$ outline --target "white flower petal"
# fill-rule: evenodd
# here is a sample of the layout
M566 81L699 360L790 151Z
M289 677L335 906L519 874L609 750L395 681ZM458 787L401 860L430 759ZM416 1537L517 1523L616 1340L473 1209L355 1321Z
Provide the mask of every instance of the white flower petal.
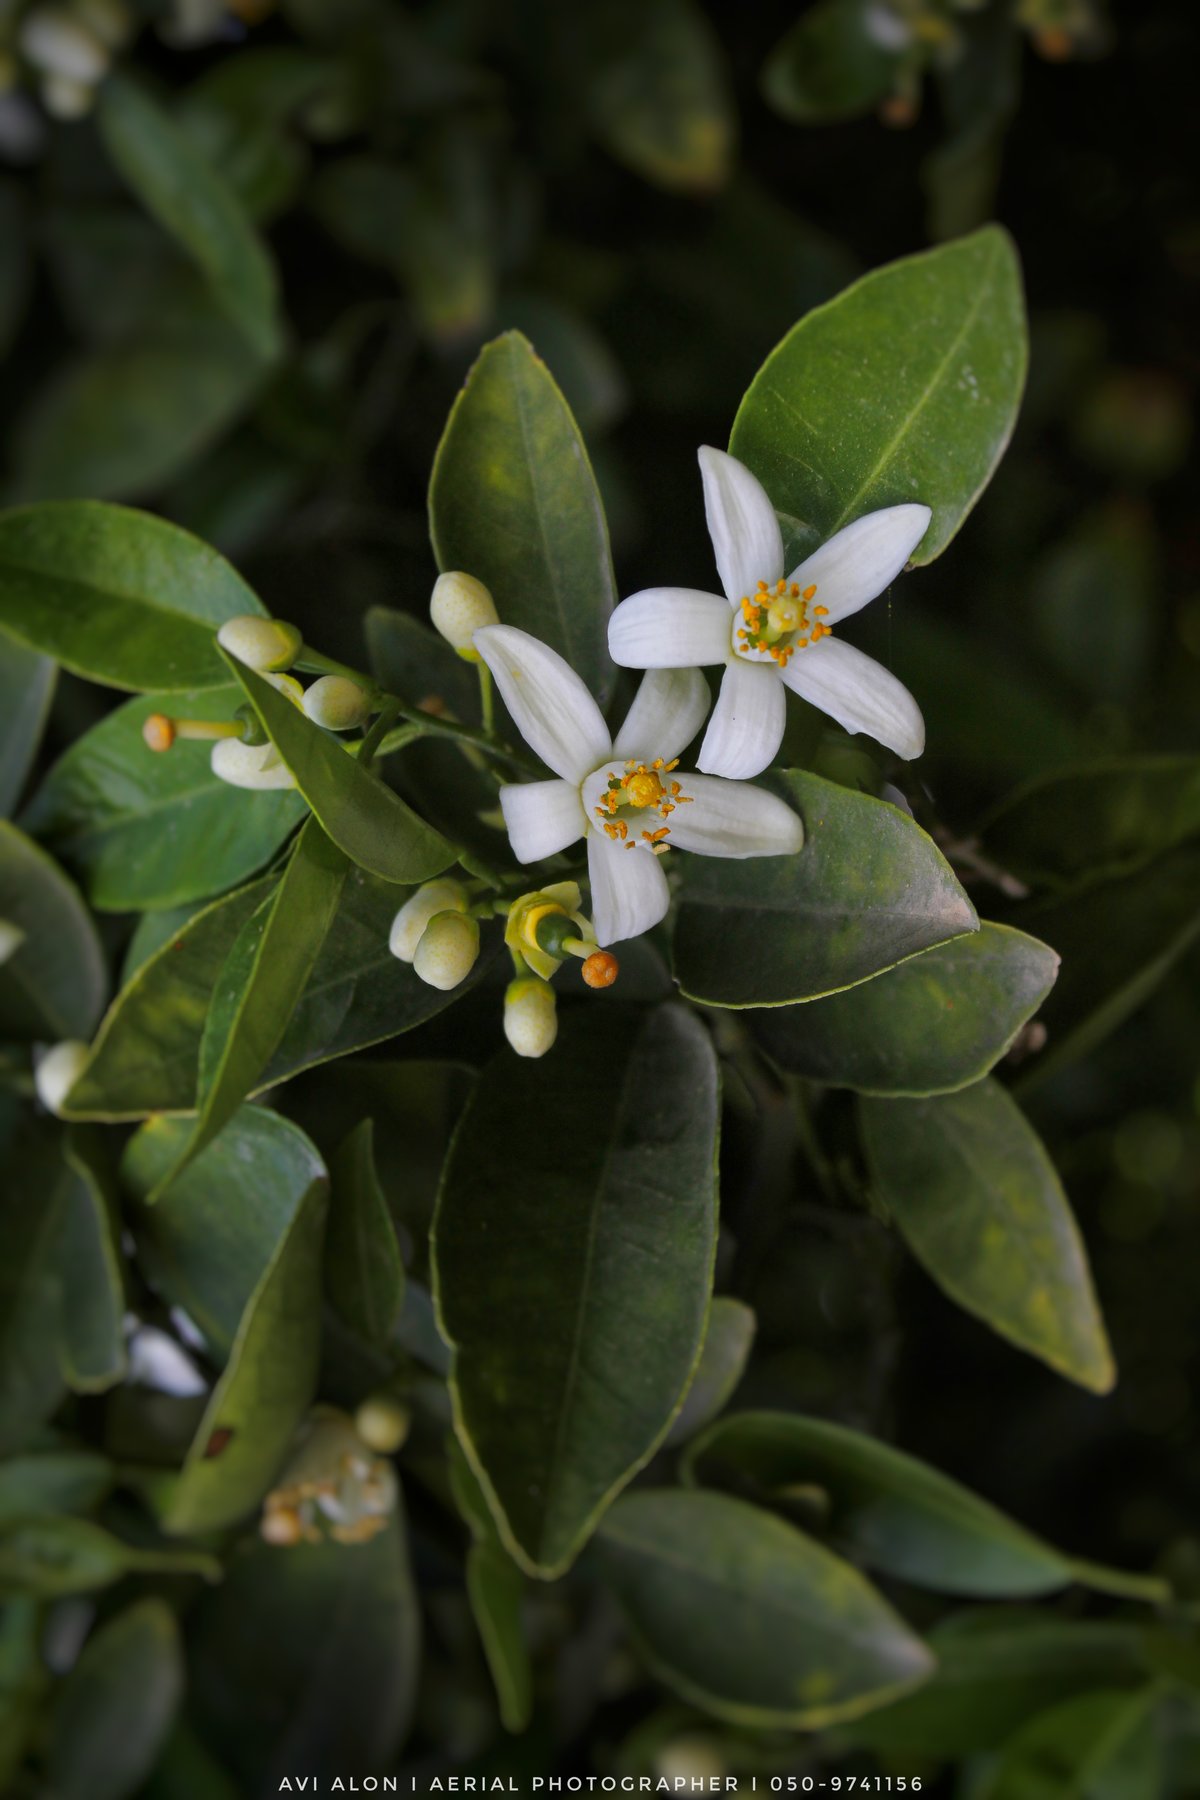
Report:
M753 595L759 580L774 584L783 573L783 545L779 523L768 496L754 475L737 459L708 445L699 450L707 521L721 583L729 601L735 606L743 596Z
M644 933L664 918L669 906L669 887L658 857L648 850L613 841L593 830L588 837L588 861L593 920L598 943L603 946Z
M814 604L829 609L825 623L832 624L856 612L881 593L899 573L927 531L932 509L924 505L910 503L874 511L844 527L797 567L788 579L803 589L815 584Z
M556 774L576 783L611 754L611 740L599 708L582 680L554 650L527 633L509 626L496 625L477 630L473 643L490 670L511 717L528 745Z
M786 698L775 663L765 666L737 658L731 660L723 675L719 696L697 759L698 768L707 773L744 781L762 772L774 758L784 735Z
M578 786L565 780L550 780L503 787L499 796L512 851L520 863L530 863L558 853L585 833L586 822Z
M648 761L661 757L665 762L674 759L685 749L701 726L709 710L710 694L707 681L697 668L683 669L652 669L645 674L633 702L613 744L613 754L617 759Z
M686 774L682 780L683 792L691 797L690 803L678 806L670 818L670 845L704 855L739 859L789 854L801 849L804 834L800 817L779 798L747 783Z
M611 615L608 628L609 652L614 662L623 667L642 668L694 667L723 662L730 648L730 617L727 602L718 596L693 589L662 587L643 590L619 603Z
M925 739L924 721L916 702L907 689L877 661L839 639L830 637L794 654L783 673L783 681L795 692L822 710L851 733L865 732L908 761L922 755Z

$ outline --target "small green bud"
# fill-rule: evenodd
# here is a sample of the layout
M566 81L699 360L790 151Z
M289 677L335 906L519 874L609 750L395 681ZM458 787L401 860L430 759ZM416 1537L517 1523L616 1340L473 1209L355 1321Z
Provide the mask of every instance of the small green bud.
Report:
M420 887L399 910L393 921L389 937L389 950L400 960L413 963L418 946L427 926L436 915L447 911L466 912L467 894L458 882L447 878L439 878Z
M555 1042L557 1033L556 997L549 983L535 976L515 978L506 991L504 1010L504 1030L507 1041L518 1055L529 1058L539 1058L548 1052Z
M224 621L217 633L217 641L228 653L249 667L259 672L286 670L294 663L303 646L303 638L297 627L286 622L253 615L243 615Z
M411 1415L408 1408L392 1396L385 1393L378 1393L370 1396L360 1404L354 1416L355 1428L366 1446L379 1455L392 1455L401 1448L408 1436L411 1424Z
M418 943L413 960L414 971L426 983L442 991L450 991L465 982L479 955L479 921L461 911L451 910L436 914L426 927Z
M49 78L89 92L103 79L109 68L109 55L103 43L64 6L49 5L36 8L23 19L18 36L19 50L33 67Z
M314 682L304 693L303 709L310 720L327 730L342 731L362 726L371 715L370 695L360 684L348 678L336 675L326 675Z
M435 584L430 603L430 618L437 630L465 661L479 662L480 658L473 644L474 631L500 622L491 593L483 583L471 575L456 571L442 574Z
M35 1089L38 1097L46 1109L57 1116L88 1059L89 1048L86 1043L76 1040L64 1040L45 1052L38 1062L34 1074Z
M25 931L11 920L0 918L0 965L6 963L20 948L26 937Z
M210 762L213 774L233 786L253 790L288 789L296 787L295 777L283 762L272 744L247 744L236 738L223 738L213 745Z

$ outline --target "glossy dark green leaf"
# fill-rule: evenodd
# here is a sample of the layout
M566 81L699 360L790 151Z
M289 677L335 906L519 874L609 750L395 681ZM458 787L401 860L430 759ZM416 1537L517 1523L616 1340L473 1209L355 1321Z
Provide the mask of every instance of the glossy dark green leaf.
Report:
M774 1009L753 1015L753 1034L781 1066L813 1080L875 1094L919 1096L955 1090L980 1079L993 1068L1050 991L1058 971L1058 957L1045 944L1009 927L983 922L978 932L939 946L846 991L795 1009Z
M989 814L979 832L988 856L1023 880L1059 890L1114 879L1134 873L1147 862L1174 849L1200 833L1200 757L1164 756L1115 757L1031 780Z
M9 816L15 809L38 750L57 676L56 663L12 638L0 634L0 816Z
M13 1785L31 1739L42 1730L41 1702L50 1680L41 1652L42 1610L34 1599L26 1597L8 1601L0 1612L0 1782L7 1788Z
M57 659L76 674L117 688L156 693L225 685L229 682L215 645L215 631L226 618L264 611L255 595L218 553L174 525L136 510L90 501L54 501L0 513L0 626L20 641Z
M578 428L548 369L520 333L510 332L486 345L452 411L435 460L429 499L433 545L440 569L470 572L490 588L502 619L553 646L585 680L603 703L613 683L605 631L616 594L603 509Z
M329 1542L281 1550L259 1543L248 1544L231 1563L223 1585L205 1598L193 1621L195 1714L203 1741L238 1773L240 1793L277 1793L283 1776L312 1775L325 1794L336 1777L376 1775L390 1766L411 1715L418 1671L420 1619L409 1563L401 1511L388 1528L366 1543L350 1546Z
M0 1531L0 1595L33 1594L47 1598L91 1592L106 1588L129 1575L196 1575L215 1582L221 1578L221 1564L208 1555L181 1549L149 1549L123 1541L90 1521L64 1516L20 1520Z
M449 1449L449 1473L455 1501L473 1539L467 1553L466 1580L468 1598L495 1689L502 1723L511 1732L523 1732L529 1724L533 1701L532 1668L521 1616L527 1587L525 1577L500 1543L486 1498L459 1445L452 1440Z
M64 1149L69 1174L63 1190L55 1253L60 1289L59 1355L67 1381L75 1392L103 1391L124 1378L127 1361L123 1326L126 1304L121 1254L119 1201L103 1146L85 1131L71 1134Z
M269 357L277 351L280 337L276 275L268 253L222 174L145 90L121 75L106 82L99 107L99 121L106 148L137 198L201 269L215 297L260 354Z
M700 1360L683 1405L668 1434L666 1442L671 1446L684 1443L725 1408L742 1376L754 1341L756 1320L752 1309L743 1302L730 1296L715 1296L712 1301Z
M1096 1392L1108 1392L1116 1377L1080 1234L1050 1157L1012 1098L989 1077L960 1092L923 1100L860 1099L860 1123L871 1177L911 1250L940 1287L992 1328L1067 1377Z
M17 1521L45 1514L87 1512L106 1497L115 1482L116 1470L105 1457L87 1450L56 1450L6 1458L0 1466L0 1530Z
M857 1716L927 1679L935 1666L928 1650L856 1569L783 1521L730 1496L697 1491L644 1489L624 1496L610 1512L596 1540L601 1562L651 1668L690 1703L743 1727L812 1729Z
M820 1490L829 1502L828 1528L837 1549L883 1573L939 1592L999 1598L1031 1597L1056 1591L1075 1581L1155 1601L1168 1597L1165 1583L1077 1563L935 1468L869 1436L828 1421L791 1413L741 1412L716 1423L688 1448L684 1468L694 1480L747 1492L764 1506L782 1502L806 1487Z
M313 1146L296 1127L272 1113L248 1107L168 1187L146 1221L161 1279L173 1289L182 1285L173 1271L182 1263L185 1282L196 1283L199 1269L187 1263L203 1253L211 1281L213 1268L230 1272L219 1303L226 1320L244 1294L226 1365L213 1391L183 1469L163 1512L163 1527L173 1533L209 1531L237 1522L261 1501L278 1471L315 1390L320 1338L321 1265L327 1192L327 1174ZM128 1145L122 1169L129 1187L144 1198L176 1162L188 1128L179 1121L159 1120L144 1126ZM245 1227L229 1216L243 1210L265 1223L256 1240L267 1256L251 1265L230 1255L246 1240ZM206 1317L192 1315L201 1330L212 1329Z
M857 0L822 0L804 13L772 50L763 69L763 91L771 106L789 120L799 124L816 125L854 118L877 107L890 91L901 61L898 51L882 46L871 37L867 12Z
M687 856L674 948L676 973L685 995L710 1004L733 1007L778 1006L839 992L942 942L979 929L975 911L938 849L909 816L891 805L795 769L780 777L778 790L804 819L805 844L794 856L739 861Z
M145 718L157 712L184 719L228 719L245 698L237 686L195 693L142 696L117 707L67 749L38 788L21 823L77 876L95 908L115 911L172 908L225 891L251 876L272 857L308 809L296 793L236 789L211 773L209 744L179 740L166 754L150 752L141 734Z
M404 1301L404 1270L396 1234L375 1166L373 1122L365 1118L344 1141L330 1165L332 1191L325 1270L327 1292L338 1313L369 1343L380 1348L388 1342Z
M24 934L18 948L0 966L0 1037L53 1042L62 1038L89 1038L102 1007L107 981L103 951L94 925L76 889L50 857L14 826L0 819L0 917Z
M1076 1696L1037 1714L1005 1743L996 1761L978 1790L978 1800L1061 1800L1144 1800L1147 1796L1167 1793L1163 1730L1156 1714L1166 1696L1161 1689L1151 1685L1129 1692L1110 1689Z
M125 1800L139 1789L156 1762L183 1697L185 1676L182 1646L174 1615L162 1600L142 1599L92 1634L56 1696L48 1762L54 1793L63 1800Z
M891 505L919 500L933 509L933 520L912 561L921 566L944 551L987 484L1011 436L1025 375L1027 344L1020 271L1011 239L994 225L976 234L878 269L800 321L767 360L751 384L736 418L728 448L758 476L778 510L800 517L826 538L861 515Z
M613 1013L566 1021L553 1055L541 1063L518 1059L506 1050L485 1072L463 1116L445 1172L434 1229L433 1258L439 1324L454 1353L451 1382L457 1435L486 1493L506 1548L532 1573L548 1577L566 1569L610 1501L662 1441L689 1382L703 1345L716 1227L717 1066L708 1037L692 1014L665 1006L634 1022Z
M59 1287L55 1257L62 1193L67 1177L56 1136L49 1131L20 1132L3 1147L7 1191L0 1209L0 1456L23 1447L34 1429L54 1411L65 1390L58 1347Z
M721 51L708 20L694 0L611 0L591 18L587 102L593 129L612 154L647 179L668 190L706 193L720 186L728 175L735 125Z
M293 703L247 667L227 658L271 739L329 837L355 863L384 880L396 883L418 883L438 874L456 859L455 847L421 819L375 775L361 766L337 737L313 724Z

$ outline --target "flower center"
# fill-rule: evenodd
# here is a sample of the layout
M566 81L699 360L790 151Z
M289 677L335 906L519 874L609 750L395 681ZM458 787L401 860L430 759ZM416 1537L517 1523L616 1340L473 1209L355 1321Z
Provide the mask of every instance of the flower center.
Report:
M672 778L678 759L669 762L657 758L647 764L630 760L622 769L616 765L598 773L602 784L591 808L605 834L612 840L624 843L626 848L646 847L658 855L666 854L671 826L666 822L679 806L690 802L679 781ZM646 823L621 816L626 811L648 815Z
M801 590L798 584L780 580L772 586L759 580L755 596L743 596L740 603L743 624L736 629L735 649L744 656L767 655L783 669L796 649L804 649L832 632L823 621L828 613L828 607L811 605L818 589L813 584Z

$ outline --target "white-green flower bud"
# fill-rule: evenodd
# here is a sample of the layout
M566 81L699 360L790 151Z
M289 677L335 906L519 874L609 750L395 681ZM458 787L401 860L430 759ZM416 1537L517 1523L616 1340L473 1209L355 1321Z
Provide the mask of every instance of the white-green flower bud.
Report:
M95 89L90 85L72 81L64 77L49 75L44 78L39 89L40 97L47 113L53 118L65 122L70 122L86 116L93 108L95 101Z
M291 667L303 647L303 638L297 627L284 621L251 615L243 615L224 621L217 633L217 641L230 655L258 672L285 670Z
M34 1079L37 1096L48 1111L57 1116L88 1059L89 1048L86 1043L76 1040L64 1040L45 1052L36 1065Z
M550 1050L557 1036L556 996L550 984L535 975L515 979L506 990L504 1010L504 1030L507 1041L519 1056L538 1059Z
M88 89L95 87L104 77L109 67L109 54L103 43L65 6L43 6L37 8L23 19L18 36L18 46L28 62L45 75Z
M22 928L11 920L0 918L0 965L6 963L19 949L25 940L26 934Z
M233 738L225 738L214 743L211 755L211 766L213 774L233 786L252 790L289 789L296 787L295 777L279 757L273 744L250 745Z
M466 573L454 571L442 574L435 584L430 603L430 617L435 628L465 661L478 662L480 658L473 641L475 631L500 621L491 593L481 581Z
M453 910L437 914L426 927L417 945L413 960L414 972L427 984L442 991L451 991L467 979L479 955L479 922L467 913Z
M370 695L360 684L351 679L336 675L326 675L314 682L303 694L303 710L311 721L328 730L343 731L362 726L371 715Z
M370 1396L359 1405L354 1416L355 1429L368 1448L380 1455L392 1455L401 1448L408 1436L411 1424L411 1415L408 1408L395 1398L384 1392Z
M421 939L430 921L439 914L447 911L466 912L467 894L458 882L447 878L440 878L420 886L394 917L389 937L389 950L400 960L412 963Z

